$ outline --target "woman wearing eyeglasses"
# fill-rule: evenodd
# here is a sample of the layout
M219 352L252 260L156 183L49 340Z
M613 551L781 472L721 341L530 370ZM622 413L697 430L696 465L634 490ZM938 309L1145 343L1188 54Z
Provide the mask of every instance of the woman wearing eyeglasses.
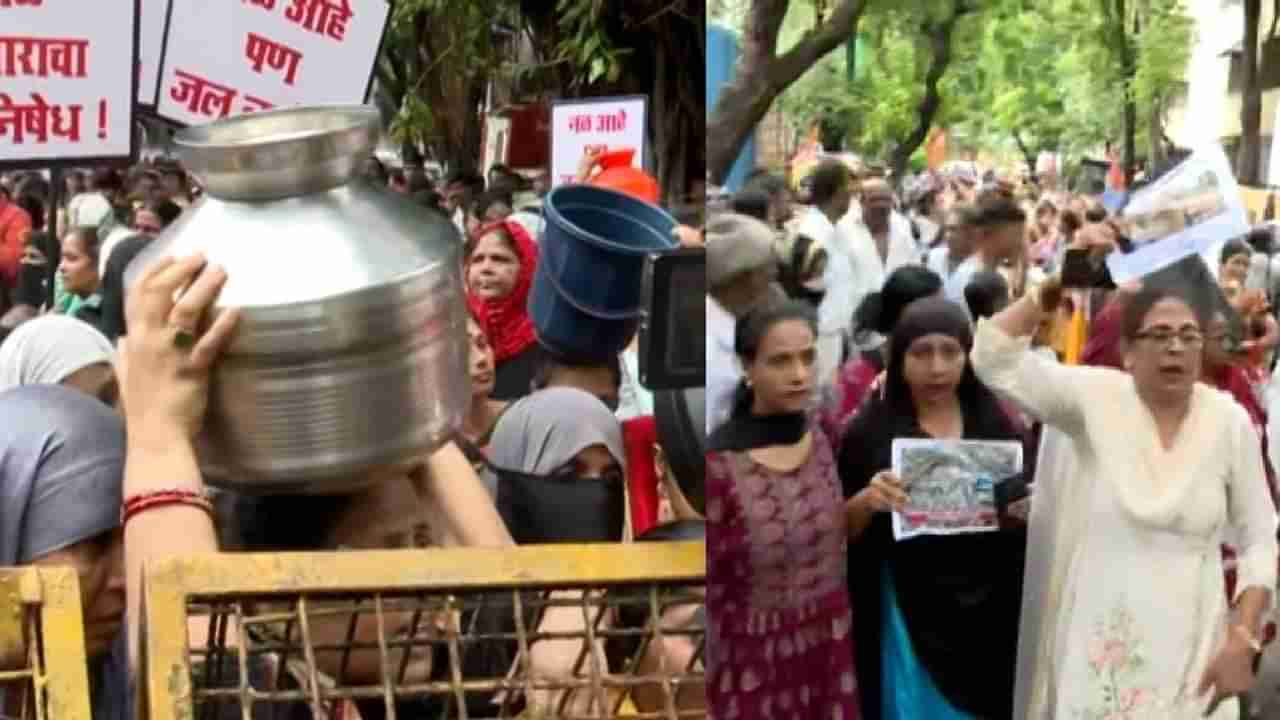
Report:
M1030 335L1062 296L1056 277L977 328L972 362L979 378L1070 439L1071 457L1064 481L1078 501L1033 509L1032 523L1042 520L1063 528L1054 547L1028 549L1050 554L1054 576L1063 578L1061 591L1022 611L1043 617L1029 712L1050 717L1212 718L1217 720L1238 718L1237 698L1253 686L1264 615L1270 609L1277 576L1276 513L1269 496L1257 434L1246 410L1228 396L1199 382L1211 306L1203 290L1184 284L1148 282L1123 306L1120 331L1123 369L1062 366L1030 352ZM1227 532L1235 533L1239 550L1235 596L1226 598L1219 545Z

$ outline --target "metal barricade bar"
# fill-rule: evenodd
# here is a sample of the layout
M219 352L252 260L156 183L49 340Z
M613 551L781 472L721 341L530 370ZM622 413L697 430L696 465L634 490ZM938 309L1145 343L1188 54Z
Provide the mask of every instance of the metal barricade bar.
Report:
M38 720L91 720L91 712L82 607L78 574L73 568L28 566L17 568L0 568L0 658L16 662L16 669L8 661L0 669L0 686L3 696L11 703L9 692L21 692L19 719L33 717ZM5 708L0 705L0 718Z
M623 718L704 718L706 710L683 707L690 693L705 692L703 671L705 546L698 542L308 553L253 554L223 553L169 559L147 569L144 585L144 682L148 720L290 717L289 708L309 708L312 717L330 717L341 704L377 703L389 718ZM572 675L542 673L538 661L554 655L560 668L572 658ZM199 635L189 635L191 619L205 623Z

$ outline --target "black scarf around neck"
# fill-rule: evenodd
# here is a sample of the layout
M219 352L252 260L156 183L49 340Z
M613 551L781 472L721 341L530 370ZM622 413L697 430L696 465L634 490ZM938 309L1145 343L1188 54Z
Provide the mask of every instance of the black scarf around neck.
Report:
M717 452L741 452L758 448L796 444L803 438L808 426L806 413L786 413L769 415L746 415L732 416L722 425L715 430L708 439L708 451Z

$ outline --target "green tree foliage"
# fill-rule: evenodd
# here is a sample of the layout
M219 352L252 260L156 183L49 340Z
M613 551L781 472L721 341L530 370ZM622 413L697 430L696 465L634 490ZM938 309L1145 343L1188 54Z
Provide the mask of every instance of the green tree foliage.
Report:
M1134 104L1137 118L1158 118L1182 87L1194 35L1193 24L1180 0L991 0L981 3L982 11L960 19L952 33L952 59L940 83L942 104L932 124L948 128L953 137L977 149L1021 155L1029 164L1040 150L1054 150L1072 155L1099 151L1107 141L1119 141L1124 134L1126 99ZM872 1L860 22L859 40L865 44L867 60L851 85L846 81L843 55L824 58L780 98L784 111L804 125L832 114L841 116L847 132L846 147L873 158L888 158L914 127L925 91L924 79L932 58L920 26L954 9L953 0L927 0L913 4L884 1ZM1141 122L1134 130L1139 147L1149 147L1162 131L1159 122ZM1131 72L1126 76L1124 48L1132 49Z

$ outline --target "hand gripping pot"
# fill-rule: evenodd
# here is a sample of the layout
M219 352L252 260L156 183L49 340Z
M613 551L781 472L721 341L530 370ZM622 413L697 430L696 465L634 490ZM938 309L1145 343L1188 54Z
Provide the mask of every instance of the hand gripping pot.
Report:
M469 395L460 239L452 223L393 192L358 179L360 168L373 152L380 133L380 118L375 107L305 107L253 114L181 131L174 138L183 164L202 184L206 194L129 265L125 283L131 286L145 267L163 255L185 256L198 251L227 269L228 279L215 308L240 307L243 316L229 347L215 367L208 419L196 448L210 484L254 493L342 493L358 489L380 470L419 461L459 427Z

